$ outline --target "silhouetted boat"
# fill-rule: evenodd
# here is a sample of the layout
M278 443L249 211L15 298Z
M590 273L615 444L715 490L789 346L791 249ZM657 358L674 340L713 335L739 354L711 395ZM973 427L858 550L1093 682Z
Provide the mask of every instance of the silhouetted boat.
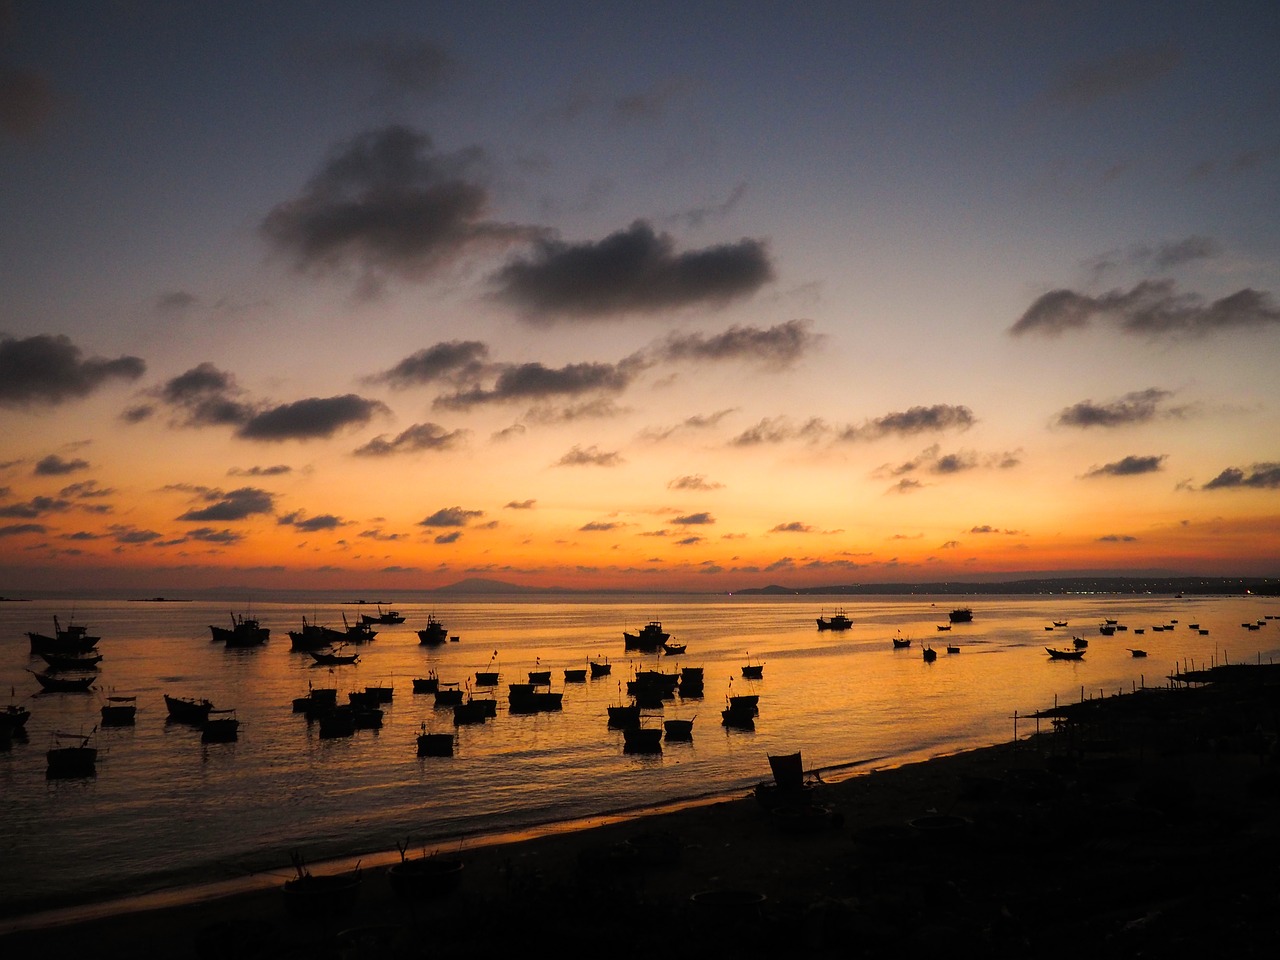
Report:
M57 615L53 617L55 628L54 636L27 631L31 652L35 654L46 653L74 653L92 650L101 638L97 636L89 636L85 626L71 623L64 629L61 625Z
M101 721L102 726L126 726L135 724L136 714L136 696L108 696L100 709Z
M219 743L232 742L238 740L238 729L240 724L232 708L217 710L210 710L201 727L201 739L203 743Z
M951 623L960 623L971 622L973 618L972 608L963 607L961 608L956 608L950 611L949 616Z
M536 669L527 673L529 683L541 686L546 686L550 684L551 670L540 668L540 658L536 658L535 663Z
M663 729L659 727L646 727L638 725L623 728L624 752L652 754L662 752L662 745Z
M231 616L232 627L228 628L215 625L210 625L213 642L222 641L229 647L248 647L262 645L269 638L270 629L261 626L259 620L238 615L233 612Z
M615 728L625 729L640 725L641 708L637 703L626 705L612 705L607 707L608 726Z
M826 630L841 631L850 629L852 625L852 621L846 614L843 608L834 612L830 617L820 616L816 617L817 627L819 631Z
M1073 638L1073 646L1077 649L1082 649L1087 648L1089 644L1087 639L1078 636Z
M96 670L99 662L103 659L103 655L95 650L79 653L57 653L43 652L39 654L51 671L77 671Z
M432 614L428 618L426 626L416 632L422 645L433 645L443 643L448 639L446 627Z
M198 725L203 725L213 707L213 703L207 699L200 698L174 697L164 693L164 699L168 712L169 718L177 722Z
M434 693L438 687L438 678L434 670L424 677L413 678L412 683L413 692L416 694L421 693Z
M722 710L722 722L724 726L748 730L754 730L755 724L755 718L759 711L753 707L735 706L731 701L728 707Z
M458 682L452 682L438 681L437 688L434 692L434 698L436 706L452 706L462 702L463 692Z
M394 625L404 623L406 618L396 611L392 610L383 611L380 605L378 615L361 614L361 622L369 624L373 624Z
M456 738L456 733L448 733L428 732L424 722L420 733L417 737L417 755L421 757L426 756L453 756Z
M396 896L403 900L430 899L445 896L458 888L464 874L464 863L459 859L434 854L415 859L405 859L406 845L398 845L402 860L387 869L387 878Z
M291 641L291 651L310 651L346 642L346 634L342 631L337 631L326 626L310 623L303 616L301 629L296 631L287 631Z
M1130 652L1133 658L1142 658L1147 656L1146 651L1141 649L1136 649L1130 648Z
M922 648L922 655L924 662L931 663L936 660L937 654L935 650L927 645Z
M564 679L566 683L574 683L585 682L587 672L587 668L564 668Z
M284 882L283 889L287 911L293 916L311 919L327 918L349 914L358 898L361 885L361 876L359 868L350 873L327 875L313 875L307 870L301 856L291 853L297 875L292 879Z
M681 655L685 653L687 649L687 644L671 641L661 644L665 654L672 655Z
M906 637L896 636L892 638L892 644L894 649L903 649L909 647L911 643L911 639Z
M635 633L624 631L624 648L628 650L635 650L645 652L656 652L664 643L670 639L670 634L662 629L661 621L653 620L648 623L639 631Z
M956 654L960 652L959 646L957 645L948 644L945 651L949 654Z
M359 659L359 653L348 654L340 652L340 647L327 650L307 650L317 665L351 665L357 663Z
M500 671L494 668L498 653L495 649L485 670L481 671L476 671L475 675L476 685L480 687L492 687L497 686L500 681Z
M87 692L97 678L96 674L77 675L58 673L39 673L29 670L40 684L44 691L51 692Z
M1046 647L1046 651L1051 659L1060 660L1082 660L1085 652L1085 649L1070 649L1072 650L1050 648Z
M666 740L683 742L692 740L692 726L695 718L686 719L672 718L663 721L664 736Z
M362 620L354 624L348 623L344 612L342 616L344 627L345 635L344 642L360 644L371 641L376 637L377 631L373 629L373 624Z
M54 745L46 752L48 778L83 777L96 775L96 762L98 751L92 744L93 732L89 735L54 732Z
M0 709L0 731L12 732L24 728L30 716L30 712L24 707L14 704L10 704Z
M741 674L743 678L750 679L761 679L763 670L764 664L760 663L752 663L748 654L748 662L741 667Z
M606 658L600 661L592 660L588 662L589 671L592 678L596 678L610 675L611 671L611 665Z

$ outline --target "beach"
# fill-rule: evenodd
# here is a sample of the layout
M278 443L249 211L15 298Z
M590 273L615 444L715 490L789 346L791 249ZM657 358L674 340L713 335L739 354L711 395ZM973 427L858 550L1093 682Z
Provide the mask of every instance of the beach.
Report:
M491 954L537 947L620 956L687 955L730 949L740 955L884 956L967 949L989 956L1156 956L1201 949L1247 957L1269 951L1280 928L1277 714L1280 692L1269 665L1204 672L1205 683L1086 700L1027 718L1018 740L893 768L859 767L823 772L780 765L778 776L762 761L760 785L747 795L487 847L461 840L433 856L462 861L462 871L450 889L397 893L385 864L360 865L354 892L326 896L314 911L290 909L281 878L267 878L260 889L172 906L14 930L0 938L8 955L91 951L96 957L411 957L465 949ZM407 849L411 861L428 852Z

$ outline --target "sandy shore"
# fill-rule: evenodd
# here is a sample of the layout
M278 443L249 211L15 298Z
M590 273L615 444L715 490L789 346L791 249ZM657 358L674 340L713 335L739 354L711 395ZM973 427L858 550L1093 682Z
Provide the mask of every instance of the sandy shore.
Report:
M362 866L354 892L327 895L313 911L292 910L278 880L251 892L0 935L0 949L10 956L91 952L96 957L423 957L444 950L480 951L485 956L540 947L616 957L689 956L723 951L743 955L896 956L967 950L989 957L1172 956L1199 949L1237 956L1271 955L1280 929L1280 762L1275 751L1280 692L1269 666L1214 674L1213 683L1176 690L1152 690L1061 707L1037 737L892 769L853 771L837 782L806 773L802 787L777 789L763 757L760 794L516 842L439 854L463 862L456 885L445 891L396 892L386 865Z

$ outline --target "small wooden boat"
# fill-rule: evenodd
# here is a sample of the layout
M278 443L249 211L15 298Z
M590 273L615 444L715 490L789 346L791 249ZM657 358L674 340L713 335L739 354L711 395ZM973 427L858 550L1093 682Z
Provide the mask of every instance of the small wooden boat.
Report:
M202 726L214 708L213 703L207 699L200 698L176 697L165 694L164 698L170 719L177 722Z
M528 682L535 685L546 686L550 684L551 670L540 668L540 658L537 658L535 662L536 669L528 672Z
M663 729L659 727L646 727L638 725L633 727L623 728L624 752L629 753L636 753L653 754L662 752L662 745Z
M1089 643L1087 639L1078 636L1073 638L1073 644L1076 649L1083 649L1088 647Z
M892 638L892 644L894 649L904 649L909 647L911 643L911 639L907 637L896 636Z
M972 608L962 607L951 610L949 614L949 619L951 623L963 623L972 622L973 616Z
M1045 647L1046 651L1052 660L1082 660L1085 650L1083 649L1058 649Z
M54 732L54 745L46 751L47 765L46 775L49 779L94 776L96 772L97 747L91 745L93 733L89 735Z
M497 659L497 651L495 650L485 670L481 671L476 671L475 675L476 685L479 687L496 687L500 681L500 671L495 668L495 663Z
M580 683L586 681L587 668L564 668L564 679L566 683Z
M741 674L743 678L750 679L761 679L764 667L764 663L752 663L748 653L748 662L741 667Z
M452 682L438 681L437 688L434 692L434 698L436 706L453 706L462 702L463 690L458 682Z
M846 614L845 610L842 608L837 610L829 617L819 615L816 619L818 631L830 630L835 631L841 631L850 629L852 625L852 621Z
M360 655L358 653L348 654L340 652L342 648L338 647L325 650L307 650L317 665L351 665L357 663Z
M356 728L356 719L355 712L349 705L341 706L336 705L327 708L318 715L319 729L319 736L323 739L329 739L353 736Z
M238 730L240 723L236 717L234 709L229 708L225 709L210 710L201 727L201 739L203 743L220 743L233 742L238 739Z
M224 642L227 647L249 647L262 645L269 638L270 629L261 626L259 620L231 612L231 628L210 625L213 642Z
M687 644L672 641L668 641L661 644L665 654L670 655L681 655L685 653L687 649Z
M728 695L727 700L729 709L737 711L748 711L754 714L758 714L758 708L759 696L756 694L748 694L746 695Z
M60 653L69 653L82 652L93 649L101 637L88 635L87 627L70 622L64 629L56 615L53 617L55 628L53 636L36 632L27 631L31 653L38 654L45 652Z
M1114 635L1116 628L1115 623L1104 623L1099 626L1099 634L1109 636ZM1163 629L1161 626L1154 629Z
M702 697L704 686L704 667L682 667L678 687L681 697Z
M946 632L951 630L952 628L951 624L936 624L936 629L941 632ZM1047 630L1052 628L1046 627Z
M611 674L611 665L605 657L603 660L598 661L594 660L588 661L588 666L591 678L597 678L607 676Z
M345 642L346 634L342 631L337 631L326 626L310 623L303 616L301 629L296 631L287 631L291 641L291 651L310 651L322 649Z
M612 705L607 707L608 726L617 729L626 729L640 725L641 706L634 703L629 705Z
M453 722L455 726L471 724L482 724L491 716L490 711L483 700L468 699L453 706Z
M25 728L31 712L24 707L14 704L10 704L0 710L0 731L11 732Z
M359 868L350 873L327 875L312 875L301 858L295 852L292 857L296 873L294 878L284 882L283 889L287 911L293 916L310 919L325 918L349 914L358 899L361 883L361 874Z
M687 742L692 740L692 727L695 718L686 719L672 718L663 721L664 738L669 741Z
M421 727L421 731L417 737L417 756L422 757L428 756L439 757L453 757L456 734L452 732L448 733L428 732L425 721Z
M722 724L727 727L748 730L754 730L757 711L753 709L736 709L731 706L722 710Z
M393 701L394 689L393 685L373 685L365 687L365 693L371 696L376 703L389 703Z
M1056 621L1052 621L1054 627L1065 627L1068 625L1068 621L1064 620L1060 621L1054 620Z
M945 651L949 654L958 654L960 651L960 646L952 644L948 644Z
M931 663L936 660L937 654L935 650L927 645L922 648L922 655L924 662Z
M37 680L45 692L87 692L97 678L96 674L77 675L58 673L39 673L29 670Z
M406 618L397 611L393 610L382 611L380 604L376 615L361 614L361 622L369 624L395 625L404 623Z
M51 671L76 671L97 670L97 664L103 660L103 655L95 650L79 653L57 653L43 652L38 655L43 658Z
M415 694L424 693L434 693L438 687L438 678L434 670L425 677L412 678L412 689Z
M445 896L458 888L464 874L463 860L434 854L416 859L406 859L407 844L396 843L402 860L387 869L387 877L394 893L403 900L410 900Z
M1131 648L1129 650L1133 658L1143 658L1147 656L1146 650Z
M354 624L348 623L344 612L342 616L346 642L358 644L370 642L376 637L377 631L373 629L373 624L362 620Z
M421 645L434 645L446 642L448 638L446 628L432 613L428 619L425 627L416 632Z
M108 696L100 709L102 726L128 726L135 724L136 714L136 696Z

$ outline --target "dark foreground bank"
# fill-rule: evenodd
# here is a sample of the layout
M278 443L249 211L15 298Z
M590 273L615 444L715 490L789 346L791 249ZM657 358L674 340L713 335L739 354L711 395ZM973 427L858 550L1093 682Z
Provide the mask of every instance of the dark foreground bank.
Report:
M1036 718L1041 734L1016 742L826 783L779 762L775 775L764 757L757 795L512 844L440 853L463 864L452 878L397 888L387 867L363 867L350 885L306 898L272 887L200 903L10 933L0 938L3 954L149 958L425 957L465 951L491 956L544 952L621 957L676 957L693 955L899 957L949 952L989 957L1182 956L1196 950L1237 957L1272 955L1280 930L1280 764L1276 750L1280 695L1275 668L1260 666L1209 670L1178 689L1149 690L1062 707Z

